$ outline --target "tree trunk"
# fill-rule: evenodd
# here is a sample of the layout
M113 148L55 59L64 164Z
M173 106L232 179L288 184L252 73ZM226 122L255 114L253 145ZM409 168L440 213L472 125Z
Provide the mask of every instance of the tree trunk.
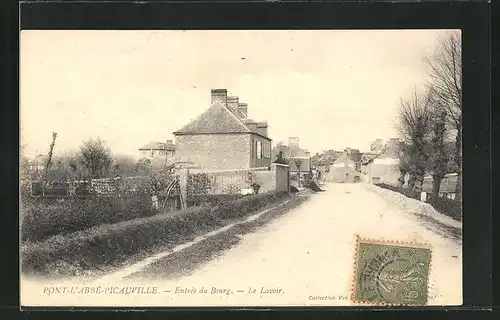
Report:
M416 177L414 173L411 173L409 178L408 181L408 188L409 190L413 190L415 185L416 179Z
M424 176L422 175L418 175L416 178L416 180L414 186L414 191L418 192L422 192L422 188L424 179Z
M433 183L432 194L437 197L439 196L439 194L440 188L443 177L439 176L434 176L433 179Z
M455 192L456 192L455 199L457 200L461 200L462 198L462 135L461 128L462 130L461 124L457 126L457 133L455 145L456 146L455 151L455 160L457 167L457 182Z
M403 186L404 185L406 172L402 171L400 171L400 175L398 179L398 187L402 188Z

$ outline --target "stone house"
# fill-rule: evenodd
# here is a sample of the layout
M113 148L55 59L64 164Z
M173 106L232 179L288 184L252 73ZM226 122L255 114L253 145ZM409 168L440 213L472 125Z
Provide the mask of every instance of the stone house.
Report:
M455 199L456 193L457 177L457 173L449 173L442 179L439 192L439 196L451 199ZM433 184L433 180L432 176L428 175L424 179L422 187L422 191L424 191L428 193L432 193Z
M174 132L176 149L176 160L192 163L203 169L241 169L265 167L271 167L271 145L272 141L268 136L268 122L258 122L248 118L248 104L239 102L239 97L227 97L227 89L211 89L211 105L207 110L178 130Z
M348 149L346 149L339 158L334 161L330 166L328 172L326 172L325 180L331 182L343 183L346 182L350 183L355 182L361 182L361 173L356 170L357 162L351 157Z
M172 140L167 140L166 143L162 142L150 142L143 146L138 149L141 159L149 159L153 165L164 165L171 159L175 156L175 146Z
M283 154L283 157L286 161L290 167L291 174L295 174L300 173L301 176L311 173L312 166L311 165L311 159L310 152L304 149L300 148L299 141L299 137L289 137L288 145L277 145L273 150L273 157L275 160L280 150Z
M363 173L366 182L375 183L384 183L392 185L397 185L400 174L399 167L400 150L399 149L399 139L393 138L388 141L382 153L362 164L361 172Z

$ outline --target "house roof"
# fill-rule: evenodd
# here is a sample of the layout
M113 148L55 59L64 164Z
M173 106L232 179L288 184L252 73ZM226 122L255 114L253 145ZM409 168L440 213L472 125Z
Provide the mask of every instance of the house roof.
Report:
M275 157L280 151L283 152L283 157L286 158L311 158L307 151L303 149L295 147L291 147L283 145L277 145L276 147L275 145L273 152L275 153Z
M336 163L354 163L356 162L352 160L346 152L343 152L341 156L334 161L334 165Z
M196 118L180 129L174 132L175 135L196 134L212 134L235 133L255 133L270 140L270 138L265 136L258 132L258 128L252 129L247 125L240 114L233 113L230 109L223 105L219 104L213 105Z
M173 144L169 144L162 142L154 142L152 141L148 143L140 148L138 149L141 150L162 150L173 151L175 150L175 146Z
M387 144L379 155L371 159L372 160L376 158L381 159L398 159L400 150L399 147L399 140L395 139L391 139L389 144Z

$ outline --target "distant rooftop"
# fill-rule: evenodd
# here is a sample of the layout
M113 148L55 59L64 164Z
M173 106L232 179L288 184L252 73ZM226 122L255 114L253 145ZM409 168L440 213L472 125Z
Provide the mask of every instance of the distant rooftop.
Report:
M138 149L141 150L160 150L175 151L175 145L171 143L159 142L154 142L152 141Z

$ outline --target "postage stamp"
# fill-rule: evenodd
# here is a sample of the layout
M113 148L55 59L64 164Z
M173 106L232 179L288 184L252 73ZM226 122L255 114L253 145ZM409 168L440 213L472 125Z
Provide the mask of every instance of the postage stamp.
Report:
M369 240L358 238L356 251L355 272L352 300L360 303L380 305L413 305L422 306L427 304L428 296L428 282L431 263L431 247L425 244Z

